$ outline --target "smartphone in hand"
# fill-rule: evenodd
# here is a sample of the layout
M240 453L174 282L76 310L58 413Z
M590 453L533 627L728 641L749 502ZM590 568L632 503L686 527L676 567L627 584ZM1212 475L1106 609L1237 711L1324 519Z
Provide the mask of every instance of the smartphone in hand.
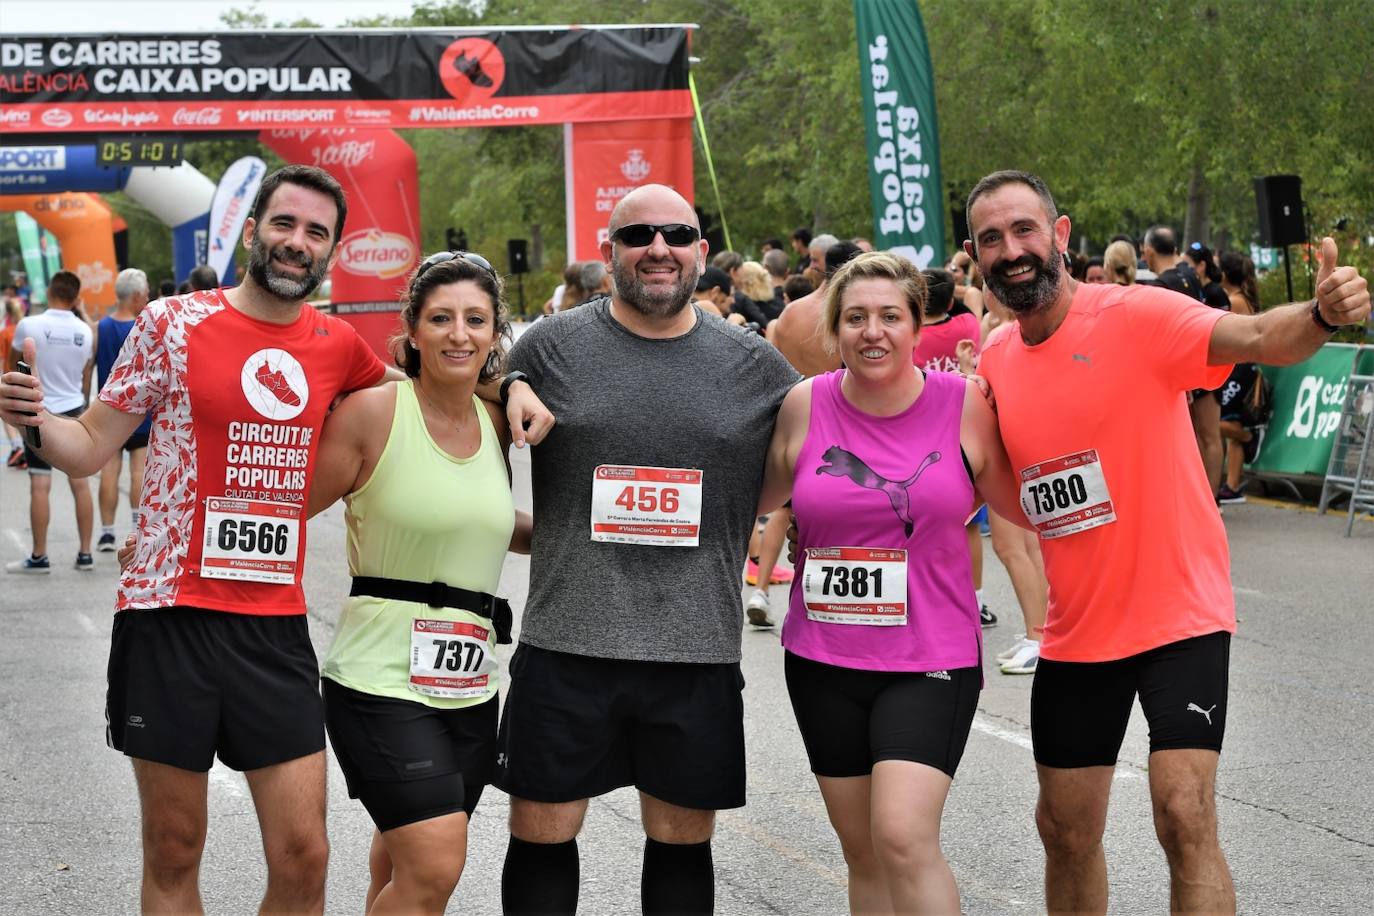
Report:
M28 426L22 427L24 438L26 442L32 449L37 450L41 449L42 445L41 433L38 427ZM23 374L32 376L32 371L30 366L25 362L21 360L17 362L17 371ZM29 415L36 415L36 413L32 413Z

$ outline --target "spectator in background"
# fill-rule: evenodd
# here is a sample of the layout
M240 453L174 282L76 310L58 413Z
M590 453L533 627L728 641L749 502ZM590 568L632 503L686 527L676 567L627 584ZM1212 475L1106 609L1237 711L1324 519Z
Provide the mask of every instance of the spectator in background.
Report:
M554 292L558 300L554 311L563 311L574 307L587 299L589 294L582 288L582 262L572 262L564 268L563 275L562 293Z
M863 237L854 237L849 241L859 249L861 253L865 253L874 251L874 247L871 241Z
M1230 299L1220 283L1222 274L1214 259L1213 252L1206 246L1199 242L1193 242L1184 250L1184 257L1192 268L1202 288L1202 301L1211 307L1229 311L1231 307Z
M1221 505L1244 503L1244 464L1255 461L1262 444L1266 427L1268 405L1264 397L1264 382L1255 363L1242 363L1236 365L1219 392L1220 406L1220 429L1225 447L1224 479L1217 492L1217 502ZM1231 312L1241 315L1252 315L1261 311L1254 265L1250 258L1237 252L1227 252L1220 255L1218 263L1223 291L1227 294Z
M736 270L734 309L745 316L747 321L756 324L761 333L775 319L781 314L783 303L775 299L772 285L767 270L756 261L746 261Z
M19 355L11 350L16 326L24 317L23 305L17 294L17 287L6 287L6 293L3 303L3 312L0 316L0 371L13 371ZM21 432L16 428L4 423L3 430L9 449L6 463L8 467L23 470L27 468ZM15 296L8 295L11 290L16 290Z
M774 291L773 296L780 302L784 302L782 290L788 277L789 263L786 253L780 249L772 249L763 254L762 263L769 275L771 285Z
M603 262L595 260L584 261L580 263L580 285L585 294L583 301L599 295L610 293L610 277Z
M177 294L177 285L174 279L166 278L159 283L158 298L166 298Z
M220 287L220 279L213 268L205 264L201 264L192 269L188 277L188 281L193 291L216 289Z
M731 318L732 290L730 279L727 273L718 267L708 266L702 272L696 286L696 304L722 318ZM743 317L739 316L734 323L743 323Z
M123 454L128 452L130 473L129 498L132 531L137 532L139 521L139 505L152 420L149 415L143 421L109 460L100 473L98 492L101 532L97 545L99 552L112 552L116 550L114 527L118 501L118 483L123 464ZM126 339L134 327L137 317L149 302L149 288L146 274L141 270L129 268L120 272L115 281L116 306L113 312L98 323L95 340L95 358L98 389L104 387Z
M981 280L977 267L967 253L961 250L953 255L945 269L951 274L954 284L954 302L950 310L952 315L967 311L981 320L985 310L981 286Z
M791 234L791 243L793 250L800 256L793 273L802 274L814 263L818 268L824 264L823 259L816 261L810 250L813 240L813 235L810 229L806 227L799 227Z
M1109 244L1103 256L1103 268L1107 282L1125 286L1133 285L1136 281L1137 273L1137 259L1135 249L1130 241L1119 239Z
M1104 267L1104 259L1101 257L1091 257L1087 261L1084 273L1084 282L1094 284L1101 284L1109 282Z
M766 255L772 251L777 251L785 253L784 246L781 240L775 237L771 237L764 240L760 245L761 256Z
M810 295L815 289L814 284L805 276L795 275L788 278L782 288L783 302L789 306L792 302Z
M1075 280L1082 282L1085 281L1088 259L1086 255L1078 252L1066 252L1065 256L1067 259L1071 277Z

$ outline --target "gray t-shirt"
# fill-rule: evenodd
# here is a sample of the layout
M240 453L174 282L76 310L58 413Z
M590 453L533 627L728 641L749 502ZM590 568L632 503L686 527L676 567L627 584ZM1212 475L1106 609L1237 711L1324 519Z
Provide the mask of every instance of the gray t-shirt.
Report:
M521 641L544 649L596 657L651 661L726 663L739 661L742 623L740 579L761 485L764 460L777 412L786 393L801 378L774 348L756 335L697 310L697 323L686 335L666 340L645 339L628 331L610 316L608 298L536 322L519 338L510 355L510 367L526 373L538 395L558 419L552 433L532 451L533 532L530 591L522 622ZM700 543L697 547L655 546L592 542L590 521L594 469L602 464L697 469L703 471Z

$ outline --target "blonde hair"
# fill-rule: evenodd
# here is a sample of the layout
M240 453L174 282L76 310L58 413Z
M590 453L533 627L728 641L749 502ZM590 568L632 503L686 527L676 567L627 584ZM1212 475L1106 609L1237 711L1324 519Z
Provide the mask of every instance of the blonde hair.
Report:
M1136 273L1136 253L1134 247L1126 241L1119 240L1110 244L1105 251L1103 257L1103 266L1109 282L1120 285L1131 285L1135 283Z
M738 288L747 298L757 301L767 301L773 297L773 289L769 273L762 265L755 261L745 261L739 268Z
M861 253L838 269L830 279L819 330L828 352L834 353L838 347L838 328L844 295L853 283L863 280L889 280L897 286L909 308L914 322L918 329L929 295L926 279L920 270L906 258L885 252Z

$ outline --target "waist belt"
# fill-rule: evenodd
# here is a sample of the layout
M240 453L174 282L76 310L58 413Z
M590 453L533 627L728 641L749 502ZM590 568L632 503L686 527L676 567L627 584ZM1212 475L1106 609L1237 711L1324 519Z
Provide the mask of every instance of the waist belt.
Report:
M465 610L490 619L499 644L511 644L513 614L507 600L490 594L452 587L438 581L426 583L382 577L354 576L349 595L415 602L437 608L445 607Z

